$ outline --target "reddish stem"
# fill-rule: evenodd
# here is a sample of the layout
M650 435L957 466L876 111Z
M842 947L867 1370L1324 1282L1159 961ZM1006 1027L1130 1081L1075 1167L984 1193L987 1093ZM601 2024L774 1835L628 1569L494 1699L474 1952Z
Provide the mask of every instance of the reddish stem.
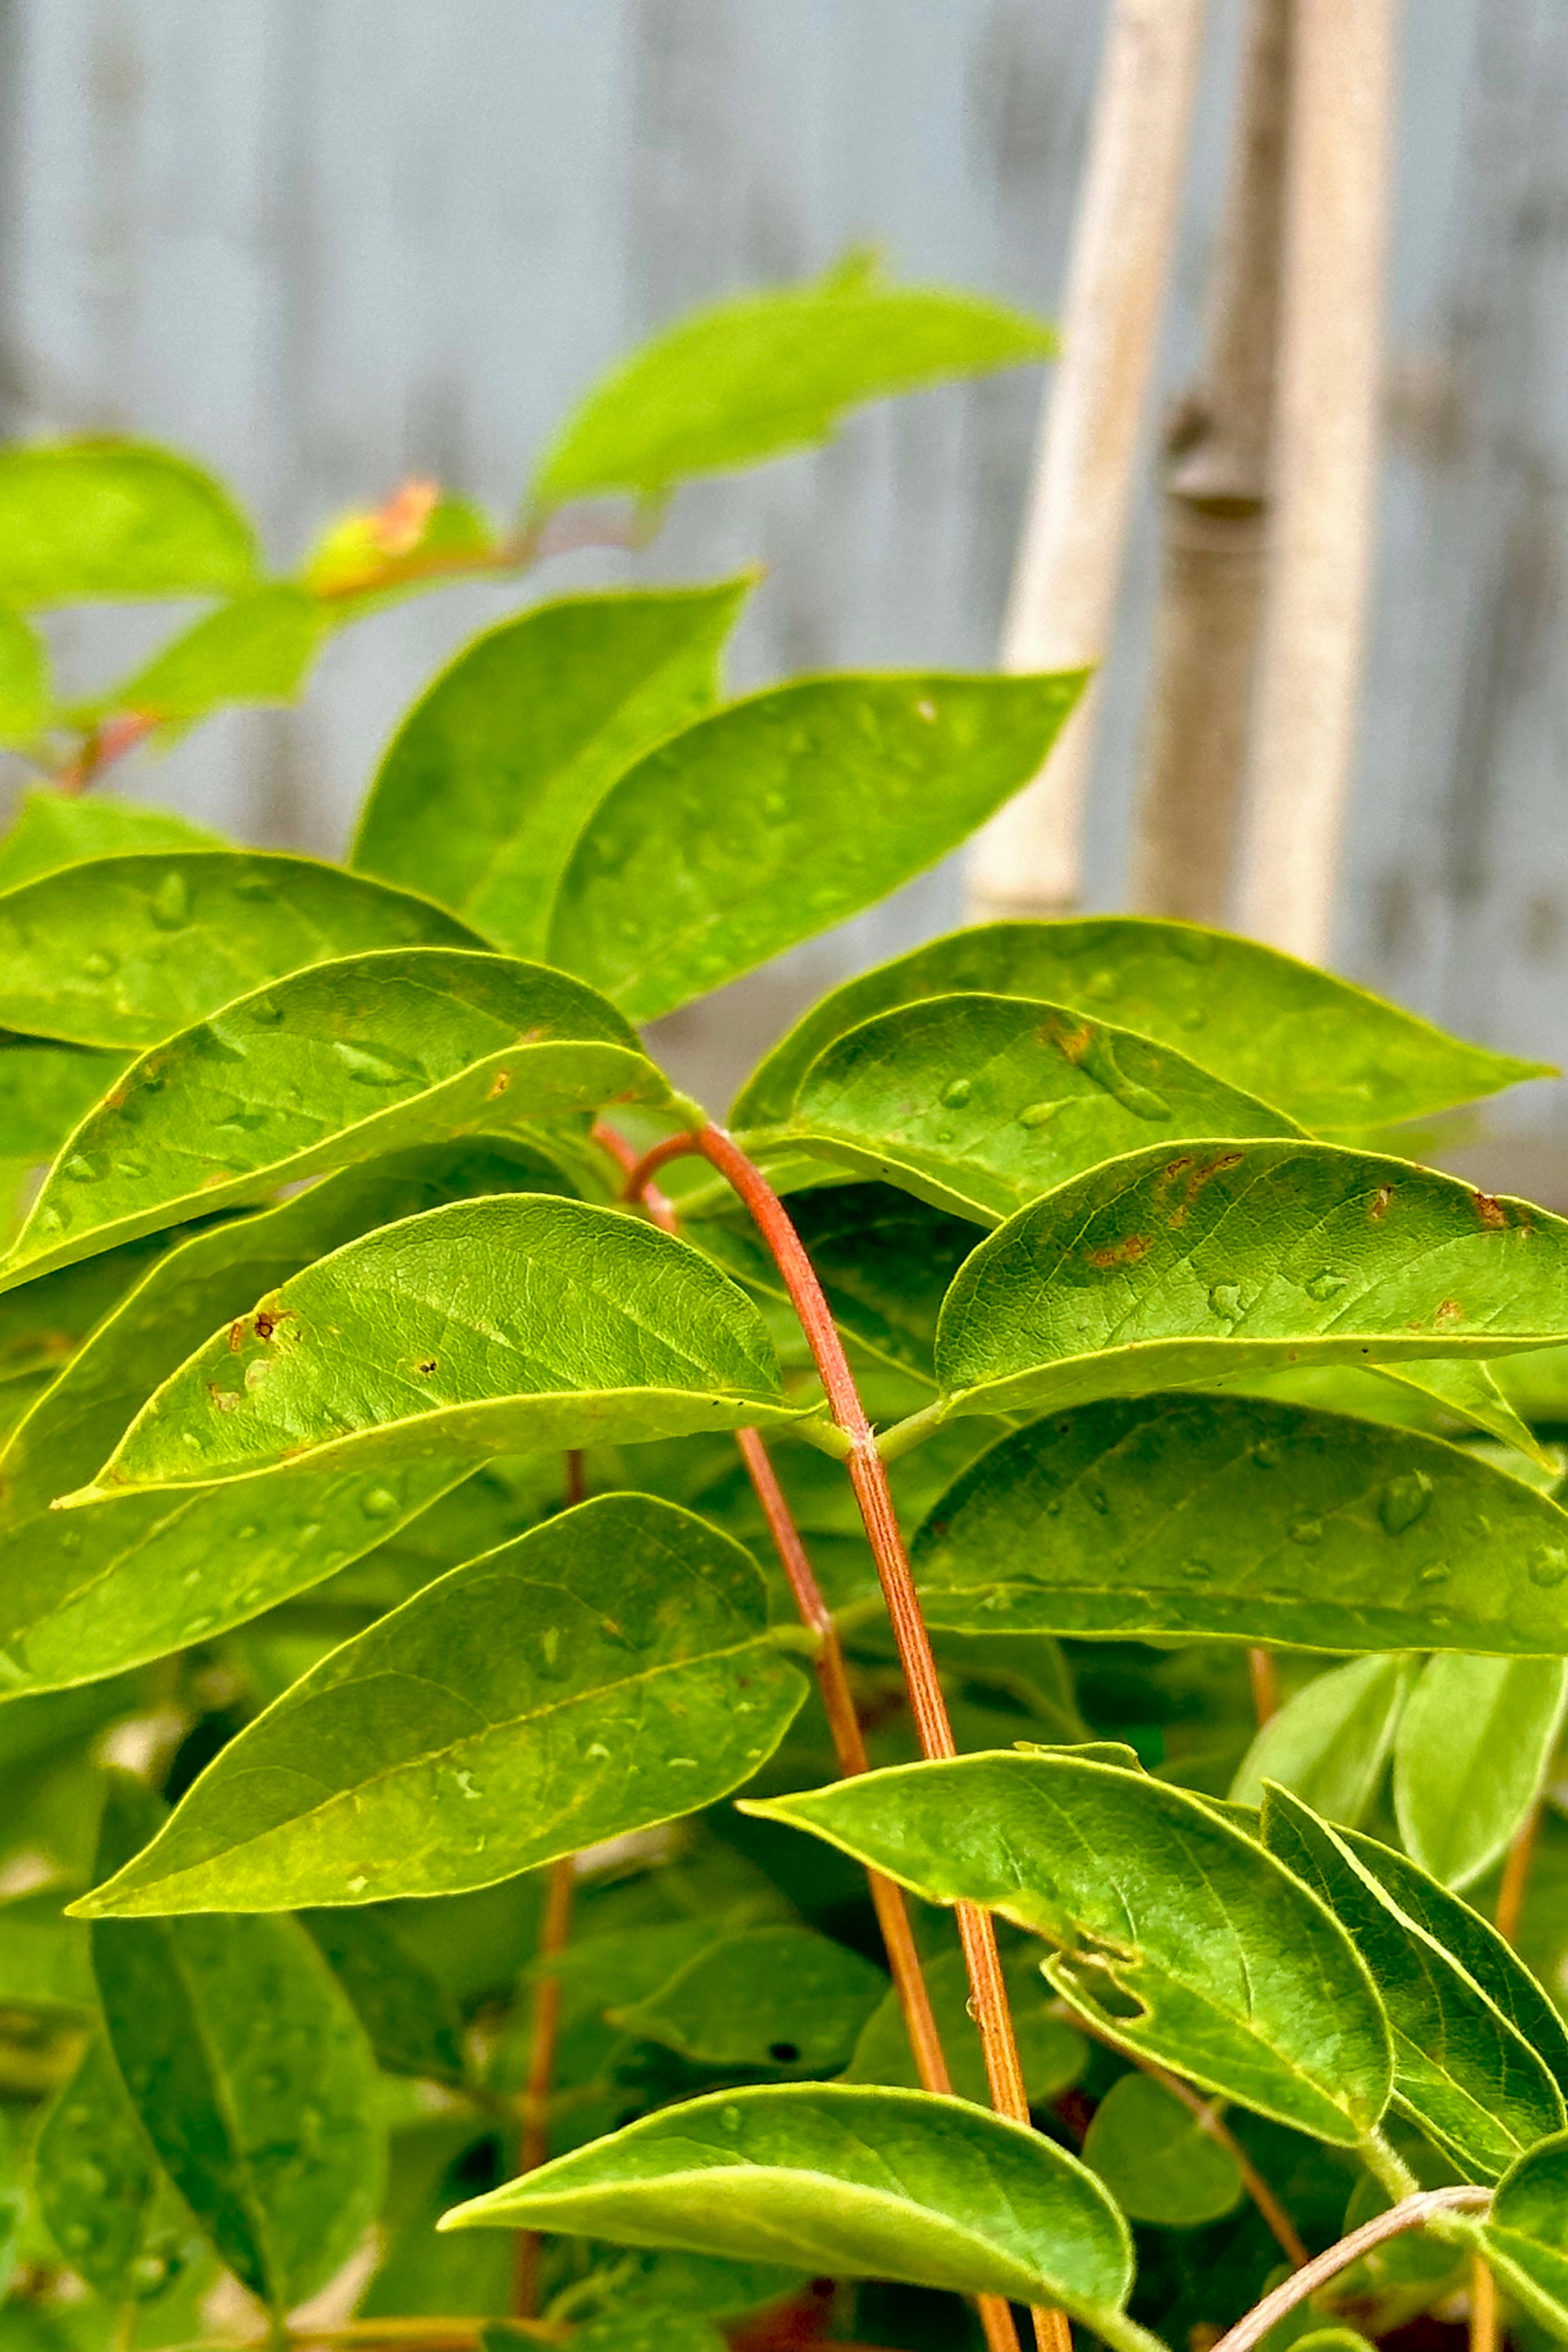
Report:
M552 1866L538 1943L538 1959L542 1971L536 1981L532 2036L528 2072L521 2100L519 2173L526 2173L544 2164L548 2155L550 2104L560 2022L561 1981L543 1965L559 1958L568 1943L575 1886L574 1855L563 1855ZM542 2245L538 2232L524 2230L518 2234L514 2282L515 2315L527 2319L538 2315Z
M1528 1883L1542 1818L1542 1807L1539 1800L1531 1809L1508 1852L1497 1897L1495 1921L1498 1930L1510 1943L1516 1946Z
M1250 1687L1256 1721L1260 1728L1278 1712L1279 1703L1277 1668L1273 1654L1266 1649L1253 1647L1247 1653Z

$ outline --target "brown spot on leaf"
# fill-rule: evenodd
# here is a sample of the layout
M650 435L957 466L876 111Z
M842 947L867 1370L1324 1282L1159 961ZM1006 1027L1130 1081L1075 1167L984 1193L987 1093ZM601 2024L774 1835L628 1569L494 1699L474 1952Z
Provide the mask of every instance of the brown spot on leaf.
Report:
M245 1334L245 1322L242 1317L233 1321L229 1327L228 1339L228 1345L230 1352L237 1352L242 1345Z
M1509 1222L1507 1212L1499 1199L1478 1191L1473 1195L1473 1202L1483 1223L1490 1229L1498 1230L1506 1229Z
M1040 1042L1059 1051L1067 1060L1076 1064L1094 1041L1095 1031L1091 1024L1084 1023L1072 1028L1054 1018L1043 1024L1038 1033Z
M1373 1197L1370 1213L1373 1222L1381 1222L1385 1218L1392 1197L1394 1188L1390 1183L1379 1187Z
M1147 1236L1136 1234L1126 1236L1119 1242L1107 1247L1089 1254L1089 1263L1099 1269L1137 1264L1148 1252L1152 1244Z
M438 1360L434 1358L419 1360L416 1370L423 1375L432 1374L437 1370Z
M1434 1316L1434 1322L1439 1326L1450 1324L1463 1318L1465 1311L1460 1302L1454 1299L1445 1299L1440 1304Z
M224 1389L215 1382L209 1382L208 1392L215 1407L220 1412L231 1412L237 1409L241 1400L238 1392Z
M252 1328L256 1338L262 1342L269 1341L283 1321L295 1318L292 1310L275 1308L260 1308L253 1318Z
M492 1100L505 1094L510 1087L510 1078L509 1070L501 1069L497 1072L488 1091L486 1100Z

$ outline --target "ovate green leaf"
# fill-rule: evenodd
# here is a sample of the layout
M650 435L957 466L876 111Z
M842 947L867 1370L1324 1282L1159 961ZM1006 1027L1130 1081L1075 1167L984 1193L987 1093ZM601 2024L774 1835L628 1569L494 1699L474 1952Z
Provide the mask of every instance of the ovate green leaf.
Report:
M1042 677L845 677L795 682L728 706L649 752L612 787L583 830L563 874L550 926L548 960L589 978L639 1022L669 1011L856 912L938 861L1034 774L1083 684L1080 672Z
M478 638L415 705L385 754L362 819L352 862L358 867L436 898L516 953L537 956L545 950L551 905L576 837L616 779L663 739L695 720L715 699L718 656L752 583L742 580L709 588L571 598L538 608Z
M150 661L93 698L92 710L133 712L163 722L189 722L221 706L288 703L295 699L334 619L330 609L298 587L279 582L250 589L205 616L163 648Z
M1394 2105L1470 2176L1494 2179L1526 2146L1561 2127L1562 2094L1544 2063L1460 1963L1399 1905L1383 1880L1363 1863L1351 1844L1290 1793L1271 1786L1267 1791L1261 1827L1268 1849L1328 1904L1373 1972L1393 2039Z
M36 2148L34 2183L39 2210L68 2266L96 2292L116 2305L142 2301L162 2293L183 2266L195 2229L188 2210L155 2155L105 2040L99 2035L91 2041L44 2121Z
M750 1142L805 1145L910 1190L941 1209L992 1223L1090 1166L1142 1147L1161 1127L1171 1134L1280 1135L1300 1132L1292 1121L1220 1081L1171 1049L1059 1006L1019 998L977 995L939 996L875 1018L838 1038L805 1073L786 1118Z
M58 1886L0 1899L0 2006L14 2011L88 2014L96 2007L96 1994L86 1937L79 1922L62 1916L64 1895Z
M1038 998L1072 1006L1164 1044L1244 1092L1272 1103L1313 1131L1350 1129L1416 1118L1551 1070L1458 1041L1356 987L1257 942L1177 921L1114 916L982 925L939 940L845 983L820 1002L764 1060L736 1100L731 1118L735 1126L765 1127L784 1118L806 1067L847 1030L897 1006L957 991Z
M808 2074L835 2073L849 2060L861 2029L884 1996L888 1982L882 1972L847 1947L805 1927L779 1926L712 1941L644 2000L613 2012L611 2021L637 2039L655 2041L704 2064L796 2069Z
M1032 2104L1045 2104L1077 2081L1088 2060L1088 2048L1081 2035L1054 2011L1054 1997L1040 1977L1037 1952L1031 1944L1003 1951L1003 1966L1026 2089ZM924 1961L923 1975L955 2095L984 2107L991 2102L984 2055L970 2005L970 1986L963 1953L953 1948ZM919 2088L920 2079L897 1989L889 1990L860 2034L844 2080Z
M5 891L62 867L131 852L225 847L222 837L171 811L113 799L69 794L51 786L37 785L25 792L16 821L0 840L0 888Z
M1187 1792L1070 1750L974 1755L871 1773L825 1790L747 1807L822 1837L933 1901L978 1903L1047 1937L1057 1949L1042 1963L1048 1982L1117 2044L1189 2077L1208 2089L1332 2142L1354 2145L1376 2122L1388 2095L1388 2042L1369 1977L1333 1917L1256 1843Z
M151 1845L88 1902L98 1916L346 1904L482 1886L580 1848L711 1803L748 1778L776 1745L805 1696L805 1680L769 1635L764 1580L748 1552L689 1514L646 1496L597 1497L437 1581L332 1654L221 1751Z
M1000 1440L960 1475L915 1536L912 1557L931 1622L963 1630L1247 1642L1342 1651L1450 1648L1533 1655L1568 1644L1568 1513L1468 1450L1387 1425L1266 1399L1192 1391L1068 1407Z
M1048 2139L962 2102L867 2086L802 2084L752 2087L683 2103L559 2159L447 2214L442 2226L537 2227L600 2236L616 2242L796 2263L830 2275L871 2276L1060 2305L1089 2326L1120 2311L1131 2286L1131 2255L1124 2222L1093 2174Z
M1408 1360L1450 1354L1486 1358L1560 1335L1568 1291L1568 1223L1522 1202L1499 1200L1411 1163L1314 1143L1216 1141L1159 1146L1089 1171L1012 1218L964 1263L942 1311L936 1347L938 1376L954 1411L1011 1411L1223 1380L1285 1366Z
M445 1988L382 1916L373 1911L335 1908L302 1911L300 1919L327 1959L365 2030L378 2064L387 2073L462 2084L461 2017Z
M1055 347L1049 330L1031 318L974 297L935 289L891 287L869 270L836 271L814 284L743 296L688 318L622 362L588 394L546 452L534 479L533 498L542 509L568 499L623 489L653 498L683 478L730 469L827 438L846 407L957 375L978 373L1047 357Z
M1568 2134L1556 2134L1521 2157L1499 2184L1489 2213L1479 2232L1483 2252L1507 2292L1518 2297L1531 2315L1558 2338L1568 2338Z
M1216 2220L1236 2208L1243 2194L1243 2182L1233 2155L1205 2130L1201 2120L1159 2081L1133 2072L1113 2084L1094 2112L1084 2144L1084 2160L1100 2178L1130 2219L1167 2227L1194 2227Z
M303 1929L291 1920L207 1918L164 1922L99 1921L92 1930L93 1960L110 2046L121 2074L153 2148L225 2260L247 2285L280 2311L307 2297L345 2261L377 2209L385 2158L380 2094L371 2048L331 1969ZM117 1779L107 1804L102 1855L109 1868L145 1834L157 1810L140 1790Z
M238 1335L222 1330L155 1392L100 1476L101 1490L220 1480L281 1465L355 1467L635 1441L800 1418L783 1393L776 1355L759 1311L695 1250L628 1215L569 1201L500 1199L460 1203L384 1227L310 1266L263 1298Z
M50 701L47 659L42 641L19 613L0 604L0 742L26 744L40 731L48 715Z
M419 946L484 947L486 943L444 910L390 887L307 858L239 851L170 852L102 857L40 877L0 896L0 1024L39 1036L99 1046L149 1047L237 998L306 965L378 949Z
M216 481L187 459L149 445L103 440L10 447L0 453L0 597L26 607L106 597L130 599L206 592L226 593L248 585L256 572L257 550L250 526Z
M1458 1888L1470 1883L1502 1854L1531 1811L1552 1758L1568 1695L1568 1662L1560 1657L1514 1658L1455 1655L1430 1660L1416 1685L1394 1744L1394 1795L1401 1838L1414 1858L1443 1883Z
M1318 1813L1337 1823L1358 1826L1374 1801L1392 1743L1416 1671L1414 1660L1375 1655L1356 1660L1310 1681L1259 1728L1228 1792L1233 1802L1249 1806L1261 1804L1266 1782L1272 1781L1297 1794Z
M252 1200L328 1168L468 1132L551 1121L616 1100L663 1101L668 1088L616 1010L581 983L545 969L458 949L391 950L313 966L240 999L139 1059L124 1075L105 1104L69 1135L0 1272L0 1288L193 1215Z

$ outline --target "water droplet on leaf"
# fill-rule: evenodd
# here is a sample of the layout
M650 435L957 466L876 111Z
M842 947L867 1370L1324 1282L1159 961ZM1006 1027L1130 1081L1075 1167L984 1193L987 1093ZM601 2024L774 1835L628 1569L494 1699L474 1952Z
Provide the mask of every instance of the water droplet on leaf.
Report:
M109 976L118 968L119 959L110 951L96 948L83 958L82 970L90 978L103 978Z
M1302 1546L1312 1546L1321 1541L1324 1531L1321 1520L1314 1517L1302 1517L1292 1519L1289 1524L1288 1532L1290 1540Z
M1307 1295L1315 1301L1323 1302L1334 1297L1346 1286L1346 1276L1324 1268L1309 1279L1304 1286Z
M1027 1129L1037 1129L1047 1125L1061 1107L1058 1100L1034 1102L1024 1107L1017 1114L1018 1124Z
M384 1486L372 1488L362 1499L362 1509L366 1516L374 1519L384 1518L395 1515L398 1508L398 1497L393 1490Z
M969 1102L973 1090L972 1083L969 1078L961 1076L951 1081L942 1093L941 1099L944 1107L953 1109L963 1108Z
M164 929L175 929L184 926L189 919L189 887L186 876L177 868L163 875L153 894L150 905L151 919L156 927Z
M1243 1311L1240 1286L1234 1282L1223 1281L1210 1286L1208 1293L1208 1304L1210 1311L1220 1319L1233 1323L1240 1320Z
M1418 1521L1428 1508L1434 1490L1433 1481L1425 1472L1415 1471L1394 1477L1386 1484L1379 1499L1378 1517L1387 1534L1398 1536Z
M1557 1547L1547 1547L1539 1551L1531 1561L1529 1571L1530 1580L1537 1586L1545 1589L1553 1589L1568 1578L1568 1553Z

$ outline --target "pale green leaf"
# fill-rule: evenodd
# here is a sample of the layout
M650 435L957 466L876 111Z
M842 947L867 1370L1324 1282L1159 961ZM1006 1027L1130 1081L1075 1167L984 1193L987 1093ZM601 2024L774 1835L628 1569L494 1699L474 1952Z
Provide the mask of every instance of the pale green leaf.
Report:
M1223 2217L1239 2204L1244 2191L1239 2169L1232 2154L1205 2129L1200 2119L1159 2081L1133 2072L1117 2081L1096 2107L1084 2143L1084 2161L1097 2173L1131 2219L1166 2227L1195 2227Z
M1037 677L912 676L806 678L727 706L648 753L611 788L580 835L560 885L549 931L548 959L593 981L639 1022L674 1009L864 908L939 861L1035 773L1083 685L1082 672Z
M640 1052L635 1031L591 989L551 970L460 949L387 950L311 966L246 996L143 1055L121 1077L110 1098L68 1136L0 1271L0 1289L193 1215L263 1198L280 1186L352 1161L476 1131L558 1119L616 1101L666 1101L668 1084Z
M0 597L26 607L106 597L130 599L196 593L229 593L251 584L258 553L249 524L216 481L188 459L151 446L108 439L71 443L11 446L0 452Z
M813 1148L861 1171L905 1187L940 1209L993 1224L1086 1169L1147 1145L1152 1129L1172 1134L1282 1135L1300 1133L1293 1121L1233 1088L1171 1049L1060 1006L1013 996L948 995L898 1008L844 1034L808 1067L780 1125L747 1139L750 1150L779 1143Z
M190 2213L155 2155L103 2037L93 2038L45 2118L35 2150L34 2186L39 2210L68 2267L112 2305L134 2304L159 2294L173 2282L189 2254L195 2229Z
M1193 1795L1114 1764L1064 1749L983 1754L878 1771L811 1793L750 1804L745 1809L810 1832L935 1902L975 1902L1046 1937L1056 1948L1042 1965L1048 1981L1105 2036L1220 2095L1332 2142L1353 2146L1377 2121L1388 2095L1387 2041L1369 1976L1330 1913L1250 1838Z
M1377 1366L1375 1377L1436 1403L1445 1421L1478 1429L1523 1455L1545 1478L1547 1486L1554 1485L1563 1466L1558 1457L1538 1440L1503 1392L1491 1368L1482 1361L1457 1358L1415 1364Z
M1358 1827L1373 1802L1416 1669L1414 1660L1375 1655L1356 1660L1310 1681L1262 1725L1228 1791L1233 1802L1253 1807L1261 1803L1266 1782L1272 1781L1294 1792L1328 1821Z
M731 1116L734 1126L762 1127L784 1118L805 1070L844 1032L898 1005L954 992L996 992L1068 1004L1164 1044L1242 1091L1270 1102L1315 1132L1409 1119L1552 1071L1456 1040L1361 989L1255 941L1176 921L1110 916L984 925L941 939L847 982L821 1001L769 1055L737 1097Z
M805 1697L805 1680L769 1633L764 1580L748 1552L690 1515L648 1496L598 1497L443 1578L334 1652L228 1745L195 1783L153 1844L87 1901L94 1916L340 1905L482 1886L595 1843L710 1804L749 1778L777 1743Z
M1480 2248L1506 2292L1517 2297L1530 2315L1557 2338L1568 2341L1568 2133L1558 2133L1523 2154L1500 2181L1479 2234Z
M1003 1950L1003 1967L1026 2093L1033 2104L1044 2105L1077 2081L1088 2061L1088 2047L1081 2035L1053 2011L1054 1998L1040 1977L1037 1949L1027 1944ZM925 1961L922 1972L955 2095L984 2107L991 2102L983 2049L971 2007L970 1984L963 1952L953 1948ZM897 1989L889 1990L861 2032L844 2080L919 2088L920 2077Z
M1124 2222L1094 2175L1051 2140L962 2102L872 2086L797 2084L741 2088L668 2107L464 2205L444 2217L442 2226L533 2227L595 2235L616 2242L795 2263L832 2276L867 2276L1059 2305L1091 2328L1118 2315L1131 2284L1131 2252Z
M100 1920L92 1927L93 1960L110 2042L121 2077L155 2151L224 2259L247 2286L281 2312L312 2294L348 2257L377 2210L385 2159L380 2095L372 2051L342 1990L306 1932L289 1918L203 1918L165 1922ZM142 1791L116 1775L107 1801L101 1858L109 1868L146 1832L158 1810Z
M146 1275L155 1259L185 1236L175 1227L58 1272L0 1297L0 1383L50 1382L58 1376L96 1324Z
M1529 1655L1568 1646L1568 1517L1557 1504L1466 1450L1390 1425L1229 1392L1166 1394L1068 1407L1000 1440L962 1473L918 1532L911 1550L925 1607L931 1622L964 1630L1236 1642L1352 1652L1458 1648Z
M940 381L1044 359L1055 349L1050 331L1039 321L974 296L936 289L889 286L872 271L834 272L816 283L743 296L695 313L620 362L584 400L546 450L534 478L532 499L542 509L574 499L623 489L650 499L684 478L731 469L827 439L846 408Z
M565 1200L500 1199L458 1203L384 1227L311 1265L261 1299L234 1343L225 1328L154 1393L99 1477L102 1491L216 1481L281 1465L347 1468L620 1443L799 1419L802 1410L785 1402L774 1348L758 1309L696 1250L626 1213Z
M1269 1141L1173 1143L1130 1156L1072 1181L1008 1221L964 1263L941 1315L935 1359L950 1411L1015 1411L1206 1382L1282 1367L1494 1356L1558 1337L1568 1317L1568 1223L1526 1203L1483 1195L1457 1180L1397 1160L1325 1145Z
M253 587L204 617L164 646L148 662L93 698L82 715L126 712L163 722L194 720L221 706L283 704L296 700L317 654L333 626L333 614L313 597L286 582Z
M131 852L226 847L223 838L172 811L92 795L72 795L50 786L35 785L23 794L17 817L0 841L0 890L7 891L62 867Z
M0 1023L34 1035L99 1046L150 1047L239 997L310 964L379 949L421 946L483 948L487 943L446 911L392 887L303 857L237 850L112 856L42 877L0 896Z
M644 2000L611 2011L611 2022L638 2040L654 2041L701 2063L796 2070L807 2074L834 2074L848 2063L860 2032L888 1988L885 1974L848 1948L803 1927L779 1926L712 1940Z
M1568 1662L1560 1657L1503 1658L1459 1654L1430 1659L1420 1676L1394 1742L1394 1798L1401 1838L1411 1855L1436 1877L1453 1888L1468 1885L1502 1855L1530 1813L1552 1761L1568 1696Z
M19 613L0 603L0 743L26 744L37 736L46 723L51 708L47 656L42 641Z
M719 653L752 584L746 580L695 590L628 593L568 599L537 608L476 639L414 706L384 757L362 818L353 856L355 866L436 898L514 952L532 956L545 950L552 903L577 836L616 778L661 740L695 720L715 700Z
M1469 2176L1493 2179L1533 2140L1562 2127L1563 2095L1546 2064L1479 1985L1413 1916L1403 1912L1386 1884L1361 1861L1353 1845L1289 1792L1270 1785L1266 1793L1261 1829L1268 1849L1330 1906L1373 1973L1393 2041L1394 2105Z

